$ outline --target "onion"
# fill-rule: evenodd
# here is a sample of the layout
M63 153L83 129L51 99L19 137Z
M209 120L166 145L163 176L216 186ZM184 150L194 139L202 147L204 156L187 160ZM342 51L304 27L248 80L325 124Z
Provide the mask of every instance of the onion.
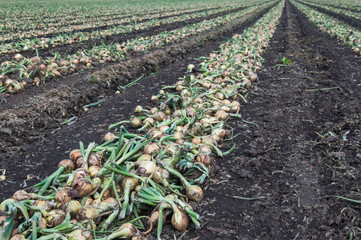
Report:
M218 136L219 138L223 138L225 137L227 133L224 129L218 128L217 128L213 130L212 133L214 135Z
M188 117L192 117L197 116L197 114L196 110L192 107L187 107L186 109L186 113Z
M97 154L93 152L94 153L91 153L88 157L88 165L91 166L101 166L101 157Z
M166 114L164 112L158 111L160 112L156 112L153 117L156 121L161 122L165 120L166 118Z
M221 100L223 100L225 96L224 95L222 92L216 92L215 95L215 97Z
M250 81L251 80L253 82L257 80L257 74L256 74L252 72L249 74Z
M195 185L191 185L186 187L186 194L189 199L195 201L200 201L203 197L203 191L199 186Z
M79 202L75 200L73 200L69 201L66 205L66 213L68 213L73 217L75 217L77 213L78 213L82 206L81 206L80 202Z
M61 161L60 161L58 165L58 168L63 167L64 169L64 173L68 173L72 172L75 168L75 166L73 162L73 161L66 159Z
M140 233L136 226L130 223L125 223L118 228L118 229L108 236L107 235L107 239L111 240L112 239L118 238L127 239L131 239L129 238L136 239L133 237L136 237L141 234Z
M143 107L139 105L137 106L136 107L134 111L136 113L141 113L143 111Z
M61 187L57 193L56 193L55 197L56 201L60 203L64 203L70 201L72 199L71 195L70 191L71 193L72 188L66 187L62 188Z
M211 163L211 159L209 155L204 153L200 153L196 158L196 161L199 162L203 163L205 166L209 166Z
M139 166L137 170L137 173L142 176L148 176L152 174L152 173L156 171L157 167L157 165L152 161L142 161Z
M158 226L159 218L159 211L155 211L151 214L150 218L150 222L153 227L157 227ZM162 214L162 222L165 223L166 219L170 212L167 211Z
M156 102L159 100L157 96L156 95L152 95L151 97L151 101Z
M82 155L80 149L75 149L71 151L69 155L69 159L73 161L75 164L79 158L83 156Z
M193 64L189 64L187 67L187 72L193 72L195 68L195 65Z
M95 217L101 213L100 209L99 208L88 204L89 205L84 205L78 212L76 218L80 221L81 221L94 218Z
M57 209L50 211L46 216L47 225L50 227L54 227L60 225L64 220L66 216L66 213L64 211Z
M160 131L154 128L150 129L147 133L147 136L150 138L160 139L163 135L164 134Z
M81 168L77 169L74 173L73 183L77 181L77 180L81 178L85 178L88 177L88 173L85 169Z
M112 132L108 132L104 137L104 139L106 142L116 138L115 134L111 133Z
M156 143L151 143L147 145L144 149L144 153L146 154L153 155L157 153L158 153L158 152L160 149Z
M164 133L166 131L169 129L169 126L165 125L163 125L159 127L159 130Z
M201 143L201 139L199 137L195 137L192 139L192 143L196 145L197 145Z
M89 230L81 229L77 229L71 232L72 233L67 234L68 238L66 239L71 240L89 240L93 239L93 235Z
M139 118L135 117L134 117L130 120L130 124L132 128L138 128L142 126L142 122Z
M200 149L199 147L199 152L202 153L211 154L212 152L212 150L210 146L206 145L201 145Z
M141 162L142 161L151 161L152 159L151 155L147 154L142 154L142 155L138 157L137 161Z
M149 110L149 114L153 115L157 113L158 112L158 108L155 107Z
M242 81L242 85L246 87L247 88L251 88L252 87L252 83L249 79L245 78L243 78Z
M215 117L220 120L224 120L223 121L227 119L228 117L228 113L223 110L219 110L215 113Z
M100 171L101 167L97 166L92 166L88 168L89 175L92 179L93 178L97 176L99 171Z
M81 168L84 167L85 163L84 159L85 158L81 157L79 158L78 158L76 162L77 168Z
M154 173L153 172L152 178L156 183L160 184L164 182L165 179L166 181L169 177L169 173L166 169L162 168L157 169Z
M32 205L37 207L38 208L43 210L47 212L51 210L52 209L52 205L49 201L45 200L36 200Z
M24 235L20 234L18 234L13 236L9 239L12 240L26 240L27 239Z
M73 190L71 191L72 195L72 196L77 197L84 197L88 195L88 194L92 192L93 188L91 183L90 180L89 180L85 178L79 178L78 180L73 183Z
M215 143L213 139L210 137L205 137L207 138L203 138L202 141L203 144L212 145Z
M187 229L188 225L188 219L186 214L184 211L177 208L173 208L173 215L171 221L172 224L174 228L175 228L179 231L184 231Z

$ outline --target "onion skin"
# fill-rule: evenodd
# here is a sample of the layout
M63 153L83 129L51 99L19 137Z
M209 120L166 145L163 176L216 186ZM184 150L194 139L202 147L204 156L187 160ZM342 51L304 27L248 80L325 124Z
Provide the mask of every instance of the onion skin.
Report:
M66 187L65 188L61 188L56 194L55 197L56 201L60 203L64 203L69 201L72 200L71 192L72 188Z
M91 232L87 230L81 229L77 229L71 232L72 233L67 234L68 238L68 240L92 240L93 238L93 236Z
M73 200L69 201L66 205L66 211L68 214L69 212L72 217L75 217L77 213L78 213L82 206L81 206L80 202L79 202L75 200Z
M121 238L125 239L129 239L133 237L137 237L137 235L140 235L139 231L136 226L130 223L125 223L119 227L118 230L115 231L106 238L110 239Z
M49 212L46 217L47 225L50 227L54 227L59 225L64 221L66 214L64 211L57 209Z
M109 132L104 136L104 139L106 142L116 138L116 137L113 133Z
M153 155L157 153L158 153L159 149L158 145L154 143L151 143L147 145L144 149L144 153L149 155Z
M203 190L198 186L196 185L192 185L186 188L186 194L189 199L193 201L199 202L203 197Z
M24 235L20 234L18 234L13 236L9 239L12 240L26 240L27 239Z
M68 173L72 172L75 168L75 166L73 162L73 161L66 159L61 161L60 161L58 165L58 168L63 167L64 167L64 173Z
M80 149L75 149L71 151L69 155L69 159L73 161L75 164L77 160L81 157L82 157L82 155Z
M179 231L185 231L187 229L188 225L188 220L187 216L182 210L178 209L174 209L174 210L171 222L174 228L175 228Z
M93 188L91 183L88 179L84 178L79 178L78 180L74 182L73 186L73 190L71 192L73 197L84 197L88 195L88 194L92 192Z
M137 173L142 176L149 176L156 171L157 167L157 165L152 161L141 161L137 170Z

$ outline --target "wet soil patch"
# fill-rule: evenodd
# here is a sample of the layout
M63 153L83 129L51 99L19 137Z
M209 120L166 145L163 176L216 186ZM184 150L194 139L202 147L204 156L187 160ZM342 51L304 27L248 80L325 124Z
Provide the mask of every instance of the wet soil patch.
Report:
M361 75L360 71L361 61L350 49L340 45L312 25L303 14L287 1L281 21L266 53L264 67L259 73L259 81L254 89L247 97L249 103L245 104L242 111L244 121L231 121L234 132L239 134L229 145L236 143L238 147L232 156L217 160L216 172L205 191L205 197L195 209L204 217L204 224L201 230L192 229L185 239L349 239L350 235L359 240L356 227L360 227L360 209L346 202L331 198L323 198L327 195L337 195L361 199L360 149ZM293 61L288 65L282 65L280 59L285 57ZM232 196L245 197L249 199L240 199Z
M218 48L221 43L235 33L241 33L245 28L250 26L267 11L260 11L261 15L250 21L249 16L245 16L234 23L205 35L200 36L170 47L163 51L156 51L142 58L132 59L122 64L115 65L110 68L93 73L100 80L96 85L91 76L81 76L69 79L57 88L51 89L31 100L37 102L35 108L20 106L15 109L9 109L2 112L2 127L0 133L1 144L0 167L7 169L5 182L0 182L0 200L9 197L17 190L24 187L24 181L28 178L27 185L37 182L39 178L43 178L55 170L58 162L67 157L71 150L78 147L79 141L83 141L85 145L93 141L100 142L110 124L129 118L134 107L139 104L146 106L150 104L149 99L151 95L156 93L162 86L172 84L185 74L187 65L191 62L195 64L200 62L193 59L207 55ZM158 73L125 90L121 95L114 95L117 86L121 83L132 81L142 74L146 75L159 69ZM96 108L90 108L86 113L80 109L85 104L99 100L103 95L109 98ZM75 116L75 120L63 125L59 123ZM19 168L23 174L18 176ZM70 82L78 80L74 85ZM8 117L4 113L13 115ZM61 116L65 111L65 117ZM47 105L46 109L42 105Z

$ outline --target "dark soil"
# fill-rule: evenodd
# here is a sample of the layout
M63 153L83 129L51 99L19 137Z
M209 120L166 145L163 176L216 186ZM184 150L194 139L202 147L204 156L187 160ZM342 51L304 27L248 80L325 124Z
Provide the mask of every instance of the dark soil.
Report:
M292 5L287 1L280 23L267 51L264 55L265 62L262 70L258 73L259 81L247 97L249 103L245 104L242 109L243 120L234 120L229 123L239 135L228 143L224 144L224 150L235 143L238 147L230 156L216 160L212 177L205 189L205 197L194 209L204 217L202 229L198 230L191 228L184 239L347 239L361 239L357 227L361 226L361 212L357 205L333 198L326 198L325 195L339 195L360 200L361 126L361 60L349 49L339 44L317 29ZM26 142L15 155L0 161L7 170L7 180L0 183L0 199L10 197L13 192L20 188L27 175L31 179L26 183L30 185L56 169L56 164L68 155L69 151L77 147L80 140L86 145L93 141L100 142L109 124L128 118L133 108L138 104L146 105L150 95L154 94L164 85L173 83L184 74L187 63L199 63L192 58L206 55L220 44L220 39L209 43L178 60L168 67L161 68L157 74L124 91L121 95L112 96L99 107L91 109L78 117L77 121L70 123L53 133ZM280 65L283 56L293 61L288 65ZM166 239L173 239L173 232L165 232ZM231 196L254 198L254 200L242 200Z
M99 141L106 132L108 126L112 123L129 118L134 107L139 104L146 106L151 95L157 92L162 86L172 84L184 75L187 66L193 58L209 55L212 51L217 50L219 45L226 39L230 37L236 32L240 33L247 27L251 25L269 9L265 9L244 16L237 21L219 29L193 38L189 40L170 46L163 50L158 50L96 72L89 75L76 75L56 83L49 84L47 88L43 88L44 93L39 93L34 97L31 91L16 95L9 99L7 103L8 108L3 109L0 113L0 168L6 168L7 182L0 182L0 199L8 197L21 186L29 174L43 178L56 169L57 163L67 157L67 153L78 146L79 141L83 141L87 144L92 141ZM119 95L114 94L118 85L123 85L136 79L141 75L147 75L160 69L157 74L142 81ZM83 105L98 101L105 96L109 97L99 108L91 108L86 113L82 109ZM60 123L73 117L77 117L76 121L65 125ZM23 173L20 178L17 172L20 167ZM98 79L98 83L93 82L94 76Z
M335 12L322 8L312 5L299 1L298 2L303 4L320 12L328 15L346 23L347 24L354 27L359 30L361 30L361 20L351 17L341 14Z

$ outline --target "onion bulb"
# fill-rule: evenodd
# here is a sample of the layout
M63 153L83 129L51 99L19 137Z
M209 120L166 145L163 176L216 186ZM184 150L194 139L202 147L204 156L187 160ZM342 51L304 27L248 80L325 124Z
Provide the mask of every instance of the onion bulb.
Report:
M162 168L157 169L154 173L153 172L152 178L156 183L161 184L166 180L169 178L169 173L166 169Z
M186 214L184 211L177 208L173 208L173 213L172 217L171 222L174 228L175 228L179 231L184 231L187 229L188 225L188 219Z
M142 176L148 176L152 174L152 173L156 171L157 167L156 163L152 161L141 161L139 165L137 171L137 173L141 175Z
M93 239L93 235L89 230L81 229L77 229L71 232L72 233L67 234L68 240L89 240Z
M130 120L130 124L132 128L138 128L142 126L142 122L141 119L137 118L138 117L134 117Z
M82 206L81 206L80 202L79 202L75 200L73 200L69 201L66 205L66 213L68 213L73 217L75 217L77 213L78 213Z
M196 185L191 185L186 187L186 194L189 199L195 201L200 201L203 197L203 189Z
M55 197L56 201L60 203L64 203L70 201L72 199L71 195L70 191L71 193L72 188L66 187L62 188L61 187L57 193L56 193Z
M88 195L88 194L92 192L93 188L91 183L90 180L89 180L85 178L79 178L78 180L73 183L73 187L72 194L74 197L84 197Z
M78 158L82 157L82 155L80 149L75 149L71 151L69 155L69 159L73 161L75 163L76 163Z
M152 143L148 144L146 147L145 145L144 152L146 154L153 155L157 153L158 153L159 149L158 145L155 143Z
M106 135L104 137L104 139L106 142L116 138L115 134L110 132L106 133Z
M50 227L54 227L59 225L64 221L66 214L64 211L57 209L50 211L46 216L47 225Z
M118 229L108 236L107 237L109 240L117 238L128 239L136 237L141 234L140 233L136 226L130 223L125 223L118 228Z

